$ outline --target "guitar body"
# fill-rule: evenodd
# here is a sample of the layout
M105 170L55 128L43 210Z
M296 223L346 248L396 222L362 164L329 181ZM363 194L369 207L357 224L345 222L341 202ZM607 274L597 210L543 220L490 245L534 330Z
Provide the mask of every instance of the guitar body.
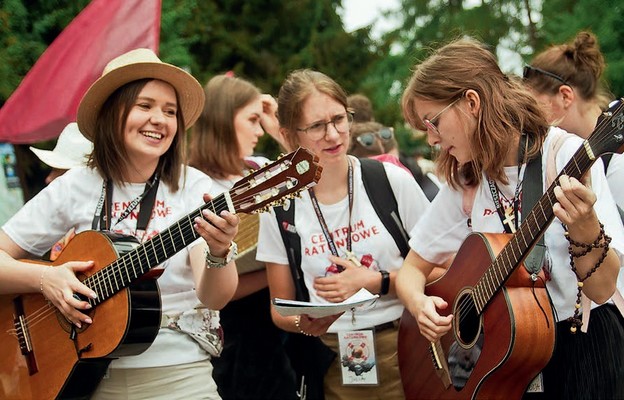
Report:
M152 279L143 279L113 295L90 312L93 324L83 324L83 328L74 330L72 339L72 327L53 306L48 304L41 294L6 295L0 296L0 351L3 361L0 365L0 399L42 399L87 397L94 391L112 358L138 354L146 350L155 338L160 326L160 297L156 281ZM117 237L94 231L86 231L75 236L56 261L44 264L56 266L69 261L80 261L95 260L95 265L84 277L90 276L118 258L120 254L133 246L127 238ZM31 352L25 355L21 351L14 324L15 319L21 313L27 321L27 335L30 340Z
M450 305L444 310L438 310L441 315L454 314L453 329L441 338L437 349L421 335L416 321L407 310L403 314L399 330L398 347L399 364L405 394L407 399L520 399L532 379L542 370L552 355L555 341L554 318L548 294L544 284L544 276L534 282L524 267L517 268L480 314L476 310L471 296L473 288L491 265L492 261L509 240L512 235L474 233L469 236L460 248L452 265L443 276L425 287L426 295L442 297Z

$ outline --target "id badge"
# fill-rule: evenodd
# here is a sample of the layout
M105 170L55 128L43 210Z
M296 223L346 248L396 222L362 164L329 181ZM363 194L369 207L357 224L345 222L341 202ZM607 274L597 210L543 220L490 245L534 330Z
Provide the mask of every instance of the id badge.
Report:
M357 331L343 331L338 333L341 367L343 385L379 385L374 339L374 332L371 330L359 330Z

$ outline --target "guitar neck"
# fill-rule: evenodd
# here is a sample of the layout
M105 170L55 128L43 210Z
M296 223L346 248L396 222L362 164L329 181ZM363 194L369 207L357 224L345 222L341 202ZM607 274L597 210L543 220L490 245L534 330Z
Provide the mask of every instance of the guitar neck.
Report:
M585 140L582 145L576 152L544 194L526 216L518 230L502 250L475 286L474 295L475 305L480 313L525 258L554 219L553 205L557 202L554 191L560 176L565 175L579 179L588 171L597 159L588 140Z
M154 267L164 262L189 245L199 237L193 226L194 218L203 218L202 211L208 209L217 215L224 210L232 211L233 207L229 193L223 193L182 218L165 230L120 257L112 263L85 279L83 283L89 287L97 293L98 298L87 300L94 306L103 302L121 290L127 287Z

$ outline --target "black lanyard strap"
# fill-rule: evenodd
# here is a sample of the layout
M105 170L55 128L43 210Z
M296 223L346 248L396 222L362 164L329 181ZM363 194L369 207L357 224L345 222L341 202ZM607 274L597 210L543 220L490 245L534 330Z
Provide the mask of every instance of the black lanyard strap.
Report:
M314 209L331 252L335 256L340 258L337 249L321 211L319 203L314 193L313 187L309 191L311 199ZM348 161L348 187L349 209L349 213L347 241L347 250L350 254L351 250L352 240L351 236L352 232L351 222L351 218L353 202L353 167L350 158Z
M136 229L137 233L145 231L149 222L152 213L159 184L159 177L158 173L154 173L150 180L146 183L144 191L134 199L130 203L122 213L113 226L115 226L128 217L135 208L140 204L139 212ZM101 230L110 230L112 203L113 185L110 180L105 180L103 184L102 192L97 206L92 225L93 229L97 229L97 221ZM102 208L104 205L105 201L106 208L103 213Z

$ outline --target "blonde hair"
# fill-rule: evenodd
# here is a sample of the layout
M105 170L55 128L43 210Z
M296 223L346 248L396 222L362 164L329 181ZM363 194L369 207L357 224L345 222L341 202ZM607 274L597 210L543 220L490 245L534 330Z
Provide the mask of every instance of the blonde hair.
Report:
M348 107L346 93L339 84L326 75L320 72L307 69L294 70L289 74L280 89L278 97L278 117L281 127L284 131L286 139L290 148L294 149L298 147L299 143L296 131L300 124L303 114L303 104L308 97L315 91L327 95L345 107L345 111Z
M405 119L413 127L420 130L426 130L415 106L415 99L449 103L459 98L468 90L473 90L479 94L481 107L476 129L470 144L472 162L460 165L455 158L446 152L442 152L437 160L439 171L453 188L480 184L483 172L490 178L500 182L507 183L504 167L505 156L509 151L509 141L518 140L523 133L530 137L527 157L535 157L540 151L548 128L547 122L535 99L519 80L511 79L500 70L495 57L482 43L470 38L463 38L452 42L435 51L428 59L416 66L402 97L402 108Z
M261 96L259 89L249 82L241 78L224 75L217 75L208 82L204 89L206 100L202 113L192 129L189 164L212 177L223 178L229 175L239 175L245 167L244 162L240 156L239 144L234 125L234 120L236 112Z

